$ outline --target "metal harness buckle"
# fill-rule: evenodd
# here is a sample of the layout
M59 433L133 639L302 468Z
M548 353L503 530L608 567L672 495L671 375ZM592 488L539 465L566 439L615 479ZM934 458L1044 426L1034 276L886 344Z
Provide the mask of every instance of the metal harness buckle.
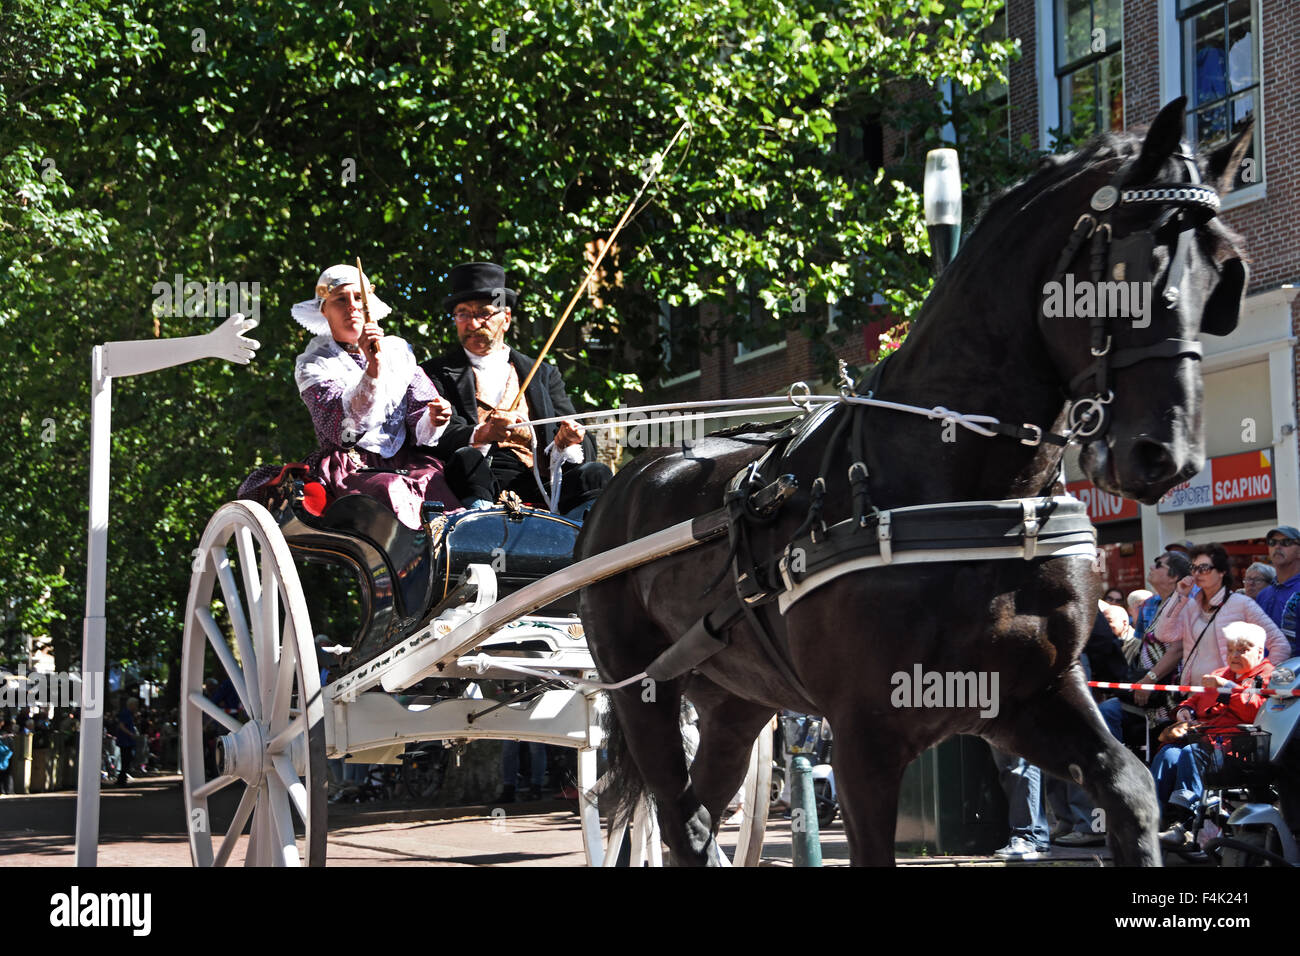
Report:
M1041 526L1036 512L1037 506L1035 501L1028 499L1022 499L1023 530L1023 557L1027 562L1035 557L1037 549L1037 536Z
M889 511L884 511L877 515L877 538L880 551L880 556L883 563L892 563L891 524L891 515Z

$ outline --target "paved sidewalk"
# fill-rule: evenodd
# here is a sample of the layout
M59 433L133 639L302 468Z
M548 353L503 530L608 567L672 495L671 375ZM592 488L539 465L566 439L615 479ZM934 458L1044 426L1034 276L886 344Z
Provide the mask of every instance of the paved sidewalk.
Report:
M489 807L443 809L376 804L330 805L329 864L337 866L585 866L586 862L578 817L564 801L508 804L505 817L491 817ZM101 866L190 866L179 775L142 779L125 788L104 787L101 802L99 862ZM76 798L72 791L0 798L0 866L73 866ZM763 856L765 865L790 866L790 821L775 816L769 820ZM847 842L839 820L822 833L822 853L826 866L848 865ZM941 857L899 857L900 866L1007 866L993 857ZM1096 851L1056 849L1050 861L1016 866L1069 865L1099 865ZM724 826L719 841L727 851L734 849L737 828Z

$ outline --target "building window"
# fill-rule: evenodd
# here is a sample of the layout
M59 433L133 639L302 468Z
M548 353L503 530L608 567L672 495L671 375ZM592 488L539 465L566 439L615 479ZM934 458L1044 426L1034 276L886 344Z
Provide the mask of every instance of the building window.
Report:
M766 280L760 276L750 277L745 293L748 306L748 325L736 340L736 360L769 353L785 346L785 331L778 317L767 308L759 290L766 285Z
M1188 137L1199 155L1218 146L1240 131L1246 120L1254 115L1256 126L1245 159L1236 171L1233 189L1261 182L1259 107L1261 103L1258 48L1259 39L1258 20L1253 0L1179 0L1178 16L1182 45L1183 84L1188 98Z
M698 305L671 306L666 302L660 302L661 345L664 362L664 370L660 377L661 384L666 384L700 373L700 311Z
M1080 142L1100 132L1122 130L1124 126L1123 61L1122 54L1123 0L1055 0L1055 54L1061 137Z

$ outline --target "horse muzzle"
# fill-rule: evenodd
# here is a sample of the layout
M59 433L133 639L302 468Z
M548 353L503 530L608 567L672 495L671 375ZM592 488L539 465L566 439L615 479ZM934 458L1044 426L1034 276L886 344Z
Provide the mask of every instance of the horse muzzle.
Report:
M1133 499L1148 505L1155 504L1170 489L1199 472L1204 464L1203 449L1184 440L1162 442L1147 436L1141 435L1119 441L1103 438L1085 445L1080 455L1079 463L1094 485L1109 493Z

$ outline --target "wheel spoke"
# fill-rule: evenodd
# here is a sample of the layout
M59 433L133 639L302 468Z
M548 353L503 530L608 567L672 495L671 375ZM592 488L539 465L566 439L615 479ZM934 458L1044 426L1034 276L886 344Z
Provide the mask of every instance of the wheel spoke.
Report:
M244 594L247 600L250 625L257 621L260 615L261 598L262 594L261 579L258 569L254 539L251 530L246 526L241 526L235 533L241 576L244 584Z
M231 824L224 837L214 861L214 865L223 866L227 864L236 842L256 805L257 789L248 785L244 791Z
M245 867L255 867L262 865L260 859L265 840L265 823L268 813L265 801L266 786L262 781L255 791L255 801L251 826L247 843L244 861Z
M269 775L264 779L269 792L270 824L273 830L275 861L287 866L299 866L300 862L292 820L289 800L287 789L277 775Z
M248 688L255 710L250 713L254 718L261 719L257 656L254 652L248 625L228 557L224 549L213 548L213 554L218 578L235 635Z
M224 711L214 702L199 692L193 690L189 696L190 703L202 710L232 733L236 733L241 729L241 724Z
M307 717L305 713L299 713L289 722L288 726L273 737L267 744L267 752L273 755L280 754L287 750L294 738L301 734L305 734L307 730Z
M194 790L192 796L196 799L204 799L241 778L233 775L221 775L216 777Z
M196 612L198 620L229 678L246 712L250 714L254 712L245 682L243 673L228 644L207 607L199 607Z
M281 753L272 757L274 770L287 791L288 796L299 817L305 826L308 822L308 810L306 800L306 787L298 776L289 758Z
M257 629L262 656L259 661L259 685L265 693L274 678L274 669L279 658L282 639L288 628L287 615L281 616L279 606L279 584L273 555L264 551L260 583L261 596ZM262 713L270 713L271 701L265 701Z
M291 626L284 631L272 696L268 704L269 717L267 726L271 733L278 733L280 727L288 721L297 662L296 637Z

